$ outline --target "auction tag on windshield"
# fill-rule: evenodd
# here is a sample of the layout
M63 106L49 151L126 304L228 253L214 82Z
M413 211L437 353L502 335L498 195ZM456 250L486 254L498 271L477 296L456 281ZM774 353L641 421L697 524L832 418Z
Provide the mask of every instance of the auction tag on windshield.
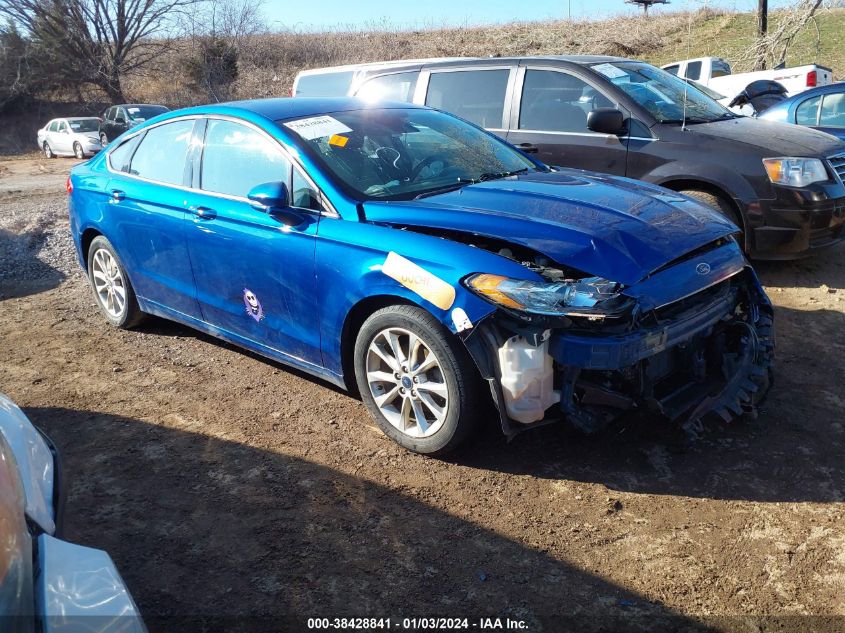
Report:
M611 79L613 79L627 76L626 72L608 63L605 63L592 66L592 69L602 74Z
M336 119L327 115L312 117L284 123L284 126L297 133L305 140L312 140L329 136L351 132L352 130Z

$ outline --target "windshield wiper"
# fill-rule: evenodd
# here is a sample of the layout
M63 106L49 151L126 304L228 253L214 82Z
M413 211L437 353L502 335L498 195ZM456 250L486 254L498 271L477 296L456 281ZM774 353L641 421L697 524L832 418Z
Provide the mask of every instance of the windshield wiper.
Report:
M477 180L477 182L480 182L505 178L527 172L529 167L523 168L507 172L502 172L496 173L492 172L482 173Z
M719 119L704 119L689 117L684 118L670 119L665 119L660 121L660 123L667 124L699 124L708 123Z
M416 195L413 199L415 200L456 190L461 188L469 184L474 184L479 181L472 179L458 179L456 182L424 191Z
M456 182L440 187L425 191L415 196L414 200L459 189L467 185L476 184L487 181L500 179L516 175L527 172L529 168L525 167L520 169L507 172L487 172L480 174L478 178L457 178Z

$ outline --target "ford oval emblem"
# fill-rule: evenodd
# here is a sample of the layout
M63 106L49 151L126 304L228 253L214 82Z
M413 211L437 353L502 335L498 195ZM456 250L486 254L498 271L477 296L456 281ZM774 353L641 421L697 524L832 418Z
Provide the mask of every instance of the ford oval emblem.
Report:
M707 263L703 262L696 265L696 272L700 275L708 275L711 271L711 266Z

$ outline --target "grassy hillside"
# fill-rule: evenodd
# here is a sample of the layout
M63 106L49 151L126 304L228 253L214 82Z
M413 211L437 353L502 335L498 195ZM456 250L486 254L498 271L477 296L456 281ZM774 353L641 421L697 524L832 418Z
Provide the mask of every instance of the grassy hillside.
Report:
M404 31L375 28L368 30L339 30L323 33L282 32L251 38L241 50L238 77L229 90L231 99L288 96L295 74L302 69L367 61L452 56L494 56L560 54L609 54L642 59L658 65L690 57L716 55L729 59L738 71L749 69L735 62L754 39L755 15L704 10L692 13L656 13L647 19L638 14L618 17L604 21L554 21L508 24L484 27L438 28ZM162 103L175 107L207 102L210 96L192 84L185 69L192 42L184 41L141 74L125 78L126 97L134 101ZM48 95L36 111L0 121L0 155L33 150L34 129L52 116L101 112L106 97L96 91L82 89L75 95ZM822 12L793 45L787 61L791 65L815 62L832 67L836 79L845 77L845 49L840 44L845 34L845 9ZM776 14L769 20L776 26Z
M241 56L239 76L232 88L232 98L248 98L287 95L297 72L302 69L368 61L449 56L490 56L564 54L607 54L639 58L659 65L683 58L710 55L723 56L733 63L754 40L755 18L752 14L724 13L703 10L693 13L666 13L647 18L638 15L615 18L601 22L557 21L518 23L484 27L430 29L410 31L362 30L321 33L279 33L255 38ZM794 43L787 61L791 65L817 61L833 68L835 77L845 76L845 52L840 43L845 30L845 10L823 12L817 19L818 34L813 24ZM190 86L182 71L184 56L174 53L161 61L158 71L127 81L127 90L135 99L183 105L205 101L208 97ZM738 63L736 70L749 70ZM776 13L770 22L777 25Z

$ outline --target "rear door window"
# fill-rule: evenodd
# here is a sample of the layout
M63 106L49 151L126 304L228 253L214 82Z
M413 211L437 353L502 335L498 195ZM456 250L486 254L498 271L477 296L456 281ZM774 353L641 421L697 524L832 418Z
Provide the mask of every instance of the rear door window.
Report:
M579 78L565 72L527 69L525 75L520 108L519 129L526 130L583 133L589 132L587 125L587 113L597 107L606 107L612 105L610 100Z
M385 100L411 102L413 98L417 82L419 71L414 71L380 76L366 81L357 91L356 96L369 101Z
M57 132L58 130L59 122L57 121L52 121L48 129L48 131L53 132Z
M800 125L812 126L816 126L818 121L818 112L821 99L820 95L806 100L801 103L796 110L796 123Z
M665 71L671 74L676 75L678 74L679 70L679 65L675 65L669 66L664 68Z
M288 183L291 165L278 146L253 128L232 121L211 119L207 126L203 151L200 184L203 190L242 198L246 198L251 189L260 184L271 182L283 182Z
M130 162L135 148L143 135L136 135L124 142L109 153L108 158L109 163L112 169L121 172L130 172Z
M425 104L429 106L452 113L485 128L502 129L506 93L510 71L506 69L455 71L447 72L431 72Z
M836 93L832 94L828 94L824 96L820 112L818 125L822 127L845 127L845 93Z
M320 97L345 96L349 90L353 77L353 71L344 71L342 72L331 72L312 74L300 76L296 86L295 96Z
M695 80L699 80L701 76L702 65L702 61L696 61L688 63L686 70L685 75L688 79Z
M163 183L178 185L182 184L185 170L185 165L195 120L183 120L157 126L148 130L131 160L130 173L151 180Z

